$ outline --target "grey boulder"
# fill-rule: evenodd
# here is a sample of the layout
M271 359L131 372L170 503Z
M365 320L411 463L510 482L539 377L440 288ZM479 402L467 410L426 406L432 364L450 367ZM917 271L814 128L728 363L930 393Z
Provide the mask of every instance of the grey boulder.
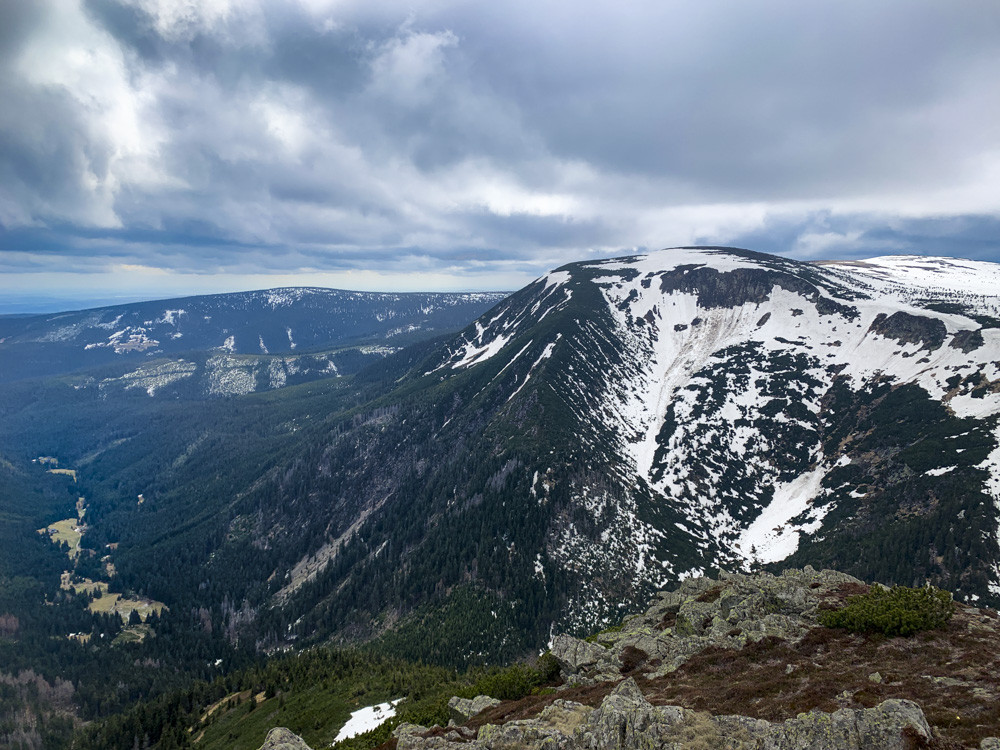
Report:
M270 730L263 744L259 750L313 750L305 742L302 738L284 727L277 727Z
M472 699L468 699L457 697L451 698L448 703L449 718L456 724L465 724L473 717L485 710L496 705L499 705L501 701L486 695L479 695Z

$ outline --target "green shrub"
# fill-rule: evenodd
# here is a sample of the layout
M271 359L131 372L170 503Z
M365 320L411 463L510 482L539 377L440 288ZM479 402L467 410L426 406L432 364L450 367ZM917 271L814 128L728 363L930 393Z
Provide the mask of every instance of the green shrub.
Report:
M440 695L433 699L420 701L408 706L404 703L404 708L399 715L400 721L430 727L436 725L447 725L449 718L447 705L450 695Z
M538 680L539 684L546 684L559 681L560 675L560 666L558 661L551 653L547 651L539 657L536 665L536 669L538 673Z
M519 663L502 668L476 668L465 676L470 680L464 687L451 683L435 686L431 693L416 700L407 700L402 704L397 715L376 729L352 739L343 741L337 745L338 750L365 750L376 746L389 739L392 729L404 722L425 726L446 725L449 719L448 702L453 695L470 698L483 694L502 700L515 700L549 689L542 686L557 679L559 675L559 664L549 652L540 657L535 668Z
M853 632L881 632L888 636L909 636L921 631L943 627L954 614L955 606L950 593L931 587L912 588L894 585L890 590L875 586L866 594L849 597L845 606L839 609L821 612L818 619L823 626L834 628L843 628Z
M477 680L470 691L474 695L484 694L500 700L516 700L531 694L533 689L542 683L542 677L538 671L526 665L517 663L505 668L489 672Z

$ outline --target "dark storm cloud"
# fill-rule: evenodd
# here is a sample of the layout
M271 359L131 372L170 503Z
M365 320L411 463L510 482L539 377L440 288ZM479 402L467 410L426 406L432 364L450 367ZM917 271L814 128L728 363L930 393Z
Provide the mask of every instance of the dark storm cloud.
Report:
M539 247L549 247L571 249L596 244L602 246L613 245L619 232L617 228L611 227L598 220L575 220L557 216L541 216L522 213L502 216L484 211L464 216L471 230L478 229L487 236L498 238L504 241L502 246L511 248L505 252L511 255L536 252Z
M147 61L157 63L162 62L170 56L171 46L151 29L150 16L139 8L122 4L114 0L87 0L84 4L87 13L121 43L134 51Z
M0 3L0 64L7 64L21 49L24 43L31 35L44 16L44 8L41 3L17 2Z
M977 260L998 261L998 239L1000 235L1000 217L988 215L975 215L917 218L904 218L865 214L832 215L828 212L818 212L803 218L773 220L753 231L736 235L729 239L732 245L809 260L841 258L860 258L881 255L903 254L962 257Z
M629 247L729 242L808 257L817 253L936 252L999 258L1000 201L990 176L1000 175L1000 96L995 73L1000 62L1000 5L981 2L716 2L562 3L513 0L504 4L217 0L185 5L162 0L82 0L82 4L8 3L0 7L0 262L6 268L36 266L31 254L58 255L77 267L125 258L129 263L182 269L270 271L301 268L450 269L477 262L545 265Z
M997 30L997 8L979 3L978 13L952 14L952 5L845 3L833 5L762 3L720 5L706 2L691 14L686 6L662 3L659 24L626 18L621 35L574 25L591 54L582 61L564 47L545 47L545 59L516 62L551 71L548 85L524 89L535 94L530 103L549 144L561 154L581 156L610 170L672 175L705 200L827 197L861 184L871 188L949 172L952 160L967 144L956 143L950 130L958 123L932 108L949 97L951 87L969 84L953 74L974 63ZM632 44L647 51L636 71ZM515 89L532 74L526 68L510 85ZM978 83L993 88L985 76ZM573 23L568 13L560 22Z
M17 202L16 211L25 219L55 216L76 219L87 213L93 200L92 192L86 184L87 175L106 176L112 145L105 139L88 132L88 124L71 98L58 89L34 90L8 78L0 83L0 100L4 101L0 113L0 183L5 194L12 195ZM0 225L6 224L0 216Z
M954 217L911 219L907 221L876 222L862 234L862 242L898 244L906 252L920 253L932 255L955 256L984 260L997 260L997 247L1000 236L1000 216L958 216Z

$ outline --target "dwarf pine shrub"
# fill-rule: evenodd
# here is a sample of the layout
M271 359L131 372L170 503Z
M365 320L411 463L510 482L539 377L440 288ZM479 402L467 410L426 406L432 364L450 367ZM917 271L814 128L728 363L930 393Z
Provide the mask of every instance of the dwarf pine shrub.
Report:
M818 619L823 626L834 628L843 628L853 632L880 632L888 636L909 636L921 631L943 627L954 614L955 606L950 593L930 586L914 588L897 586L887 589L875 586L868 593L850 597L842 608L821 612Z

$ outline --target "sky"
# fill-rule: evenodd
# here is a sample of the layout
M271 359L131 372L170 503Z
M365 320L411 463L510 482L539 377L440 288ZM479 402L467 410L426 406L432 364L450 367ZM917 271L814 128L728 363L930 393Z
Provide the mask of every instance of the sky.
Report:
M993 0L772 1L666 0L505 0L0 0L0 311L292 285L387 290L515 289L562 263L690 244L733 245L807 260L915 253L1000 261L1000 4Z

